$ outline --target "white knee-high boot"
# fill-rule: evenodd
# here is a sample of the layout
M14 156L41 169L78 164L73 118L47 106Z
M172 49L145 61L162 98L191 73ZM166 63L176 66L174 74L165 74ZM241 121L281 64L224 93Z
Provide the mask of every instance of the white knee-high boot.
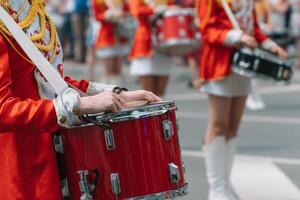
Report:
M227 194L225 176L225 159L224 154L226 146L225 137L223 136L217 136L212 142L208 144L203 147L205 161L207 178L209 185L210 189L209 190L209 200L230 200Z
M226 187L227 193L231 200L240 200L239 196L237 194L232 186L230 182L230 178L232 170L233 163L238 141L237 137L233 137L235 138L232 138L226 142L225 153L225 175Z

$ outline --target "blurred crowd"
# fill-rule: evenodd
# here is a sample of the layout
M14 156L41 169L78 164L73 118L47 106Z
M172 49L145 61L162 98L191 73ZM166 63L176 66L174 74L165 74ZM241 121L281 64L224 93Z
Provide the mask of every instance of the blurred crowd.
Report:
M89 74L87 79L95 79L93 72L93 67L97 56L95 56L95 39L101 27L101 22L96 20L94 17L93 9L91 8L92 1L88 0L46 0L46 3L48 11L56 25L62 45L64 49L64 55L65 59L70 59L74 61L87 64L89 68ZM256 4L257 17L260 23L261 29L275 41L288 50L290 57L296 60L300 52L300 0L255 0ZM181 57L184 63L191 68L194 80L199 76L195 72L198 67L199 55ZM195 4L194 0L177 0L176 3L181 6L188 5L191 7ZM129 23L129 27L134 27L134 25L130 24L133 21L124 21L124 23ZM297 60L295 65L300 66L300 61ZM126 2L130 5L130 0ZM127 62L126 55L124 61Z

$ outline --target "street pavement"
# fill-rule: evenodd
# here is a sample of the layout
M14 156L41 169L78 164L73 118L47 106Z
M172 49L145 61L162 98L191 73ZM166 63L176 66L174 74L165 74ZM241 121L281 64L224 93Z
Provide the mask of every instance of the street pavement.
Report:
M267 106L265 110L259 111L246 111L240 130L240 138L232 176L232 182L236 190L240 195L243 200L300 200L300 87L300 72L297 71L290 85L285 85L267 81L260 82L261 88L262 96ZM190 200L207 200L208 187L205 175L205 170L201 146L208 120L207 115L207 103L206 96L198 92L187 87L187 82L191 77L189 70L184 67L174 67L170 82L165 99L175 100L178 108L177 116L179 120L180 128L180 140L183 159L187 168L186 173L186 178L189 183L189 189L190 193L183 199ZM85 66L72 63L73 62L65 62L65 74L69 74L78 79L85 78L87 73ZM124 86L134 90L138 88L136 79L128 75L128 67L124 67ZM95 72L95 77L100 77L101 68L99 65Z

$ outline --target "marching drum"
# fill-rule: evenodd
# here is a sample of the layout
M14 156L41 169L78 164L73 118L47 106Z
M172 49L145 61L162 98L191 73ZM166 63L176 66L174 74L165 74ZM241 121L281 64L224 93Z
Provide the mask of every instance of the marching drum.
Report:
M187 184L184 177L184 167L181 158L181 153L177 129L177 125L175 113L176 109L174 102L160 102L125 110L119 113L103 114L89 116L87 120L94 123L80 127L76 129L64 130L56 134L54 139L62 182L63 195L68 199L77 200L103 199L106 200L122 199L131 200L155 200L172 199L183 196L187 194Z
M175 55L180 55L178 56L185 55L191 53L195 51L199 45L199 40L197 31L196 27L194 23L194 13L193 9L175 9L171 10L168 10L163 13L162 17L155 20L154 25L152 37L153 44L156 50L162 53L166 54Z
M252 77L257 76L265 78L270 78L277 81L283 81L288 82L292 78L293 72L293 65L291 61L281 59L276 56L275 55L260 49L251 50L247 48L242 48L234 52L232 59L232 63L233 71L237 73L251 78Z

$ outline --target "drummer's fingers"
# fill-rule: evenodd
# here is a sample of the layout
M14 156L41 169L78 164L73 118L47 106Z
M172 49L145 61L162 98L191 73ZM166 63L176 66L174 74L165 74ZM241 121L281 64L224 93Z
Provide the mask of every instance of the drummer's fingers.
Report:
M126 105L127 102L126 101L123 97L120 96L122 95L116 94L114 93L113 95L115 99L117 99L119 103L123 106Z
M144 95L145 100L146 100L150 102L160 101L160 98L155 95L151 92L146 92Z
M152 92L148 92L150 96L151 95L154 99L154 101L161 101L162 99L153 93Z
M121 104L118 99L115 98L114 101L114 105L116 106L117 112L120 112L122 109L123 108Z

